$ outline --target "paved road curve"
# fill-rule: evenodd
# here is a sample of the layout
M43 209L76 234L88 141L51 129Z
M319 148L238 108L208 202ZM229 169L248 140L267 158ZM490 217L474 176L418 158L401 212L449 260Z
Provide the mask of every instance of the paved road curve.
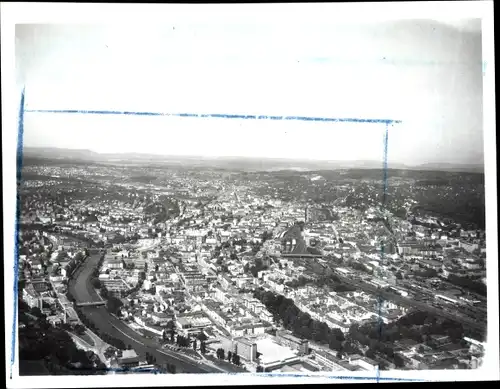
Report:
M156 357L157 363L165 363L176 364L176 373L207 373L220 372L220 370L214 367L196 363L184 356L158 348L158 344L153 340L145 339L121 321L109 313L105 307L86 307L81 310L95 325L101 331L122 340L127 345L131 345L139 355L144 356L148 353ZM74 274L72 279L69 283L69 289L77 302L101 301L100 297L90 283L91 276L99 261L99 253L89 257Z

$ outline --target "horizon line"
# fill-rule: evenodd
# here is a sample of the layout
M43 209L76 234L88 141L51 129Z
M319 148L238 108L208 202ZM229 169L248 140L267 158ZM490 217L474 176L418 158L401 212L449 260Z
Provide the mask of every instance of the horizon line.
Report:
M481 167L484 171L484 164L476 164L452 162L440 162L408 163L393 161L384 162L375 159L371 160L361 160L357 159L345 160L321 159L282 157L227 155L222 156L214 155L180 154L157 154L149 152L136 152L132 151L118 152L101 152L90 149L49 146L25 146L25 149L38 149L40 150L47 149L88 152L100 155L100 156L115 155L119 158L129 155L134 155L148 157L152 157L152 160L137 160L137 162L166 162L161 159L169 159L181 158L191 159L202 158L211 159L240 159L289 161L292 162L302 162L322 164L356 164L356 162L368 163L374 165L380 163L383 170L386 165L389 170L391 165L403 165L400 167L396 167L396 169L403 168L420 168L429 165L437 166L442 165L449 165L450 168L474 168ZM31 155L30 157L48 159L52 158L57 159L67 159L71 156L63 156ZM104 162L98 160L94 162ZM85 158L85 155L80 158Z

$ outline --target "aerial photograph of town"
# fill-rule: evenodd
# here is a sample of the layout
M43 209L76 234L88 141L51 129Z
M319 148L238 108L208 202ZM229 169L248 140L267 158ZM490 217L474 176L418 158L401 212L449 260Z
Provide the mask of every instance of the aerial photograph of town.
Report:
M42 369L48 374L104 374L109 367L127 370L158 369L168 373L303 371L393 369L476 368L481 362L486 320L484 201L483 175L476 173L390 170L386 204L380 202L382 169L351 169L308 171L244 171L229 162L205 168L199 166L159 164L105 164L73 159L56 160L25 155L22 184L19 191L22 214L19 223L19 326L21 373L34 374Z
M192 27L145 28L144 35L100 26L17 25L16 30L17 66L27 81L21 108L23 128L17 188L17 352L20 376L222 373L356 373L395 370L475 370L483 364L487 332L486 221L482 116L481 30L473 20L455 24L412 20L358 27L343 26L331 33L323 25L309 34L269 29L204 30L198 36ZM345 59L306 62L313 51L326 47L318 36L353 36L346 47L367 47L359 57L346 49ZM166 42L164 52L150 49L149 40ZM254 51L234 46L231 39L237 39ZM394 92L379 95L381 82ZM418 65L415 60L435 61L433 66ZM157 117L145 111L172 113Z

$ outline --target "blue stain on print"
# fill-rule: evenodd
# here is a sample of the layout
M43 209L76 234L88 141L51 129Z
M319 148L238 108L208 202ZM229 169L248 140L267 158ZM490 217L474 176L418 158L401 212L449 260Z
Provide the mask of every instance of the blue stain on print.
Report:
M125 115L148 116L165 116L176 117L199 118L237 119L258 120L268 120L303 121L326 122L349 123L361 123L384 124L388 125L398 123L402 121L390 119L376 119L354 118L336 118L320 117L298 116L283 116L261 115L229 114L220 114L216 113L210 114L182 113L141 112L133 111L93 110L30 110L28 109L24 112L35 113L49 113L72 114L110 115Z
M14 254L14 268L13 291L14 297L12 330L11 353L11 366L10 377L12 380L12 368L15 362L16 342L17 317L18 299L18 274L19 252L19 244L18 246L19 234L20 202L17 190L16 197L15 233ZM18 137L16 161L16 177L17 189L21 183L21 177L23 157L23 145L24 123L25 101L25 89L22 90L18 120Z

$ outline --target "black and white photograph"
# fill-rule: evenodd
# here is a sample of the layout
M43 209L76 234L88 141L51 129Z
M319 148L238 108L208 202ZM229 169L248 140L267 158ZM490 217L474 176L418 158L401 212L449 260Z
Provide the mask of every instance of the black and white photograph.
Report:
M493 50L492 2L450 2L421 13L415 1L399 19L387 3L363 5L374 12L359 18L363 4L354 4L351 14L340 4L157 5L62 5L59 17L53 5L37 3L26 19L9 21L12 70L8 77L12 125L3 128L12 140L3 144L5 186L9 180L9 192L4 192L4 246L7 386L57 387L48 380L71 376L71 387L109 382L170 385L195 378L197 386L218 384L225 377L240 385L257 383L331 382L358 379L362 382L475 379L498 379L498 310L498 272L496 204L496 166L493 100L494 87L485 81L495 65L485 57ZM491 21L483 19L487 12L465 13L457 3L491 11Z

